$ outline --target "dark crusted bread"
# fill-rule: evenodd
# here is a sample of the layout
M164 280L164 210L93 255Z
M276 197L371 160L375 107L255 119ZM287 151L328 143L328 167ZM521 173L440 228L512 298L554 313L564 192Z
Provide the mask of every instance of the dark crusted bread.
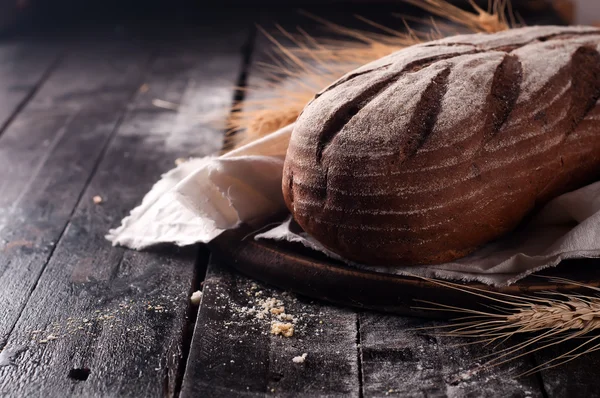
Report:
M600 176L600 30L586 27L554 27L548 26L517 29L495 34L462 35L414 46L390 55L351 72L318 94L306 107L296 123L286 157L282 186L286 203L298 223L310 234L331 250L348 259L367 264L404 265L442 263L467 255L480 246L512 230L533 209L555 196L593 181Z

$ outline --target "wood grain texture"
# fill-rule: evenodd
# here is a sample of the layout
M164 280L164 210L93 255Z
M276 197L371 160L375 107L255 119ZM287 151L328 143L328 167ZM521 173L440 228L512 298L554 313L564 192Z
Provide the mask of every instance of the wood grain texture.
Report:
M279 396L359 396L356 314L353 310L339 308L310 301L262 284L256 284L246 277L232 272L226 265L212 261L203 286L203 296L185 375L181 397L207 396L220 397L253 396L270 393ZM256 303L263 298L274 298L281 301L287 314L294 316L297 320L293 337L283 337L270 334L272 315L268 314L264 319L259 319L256 314L248 314L244 308L262 308ZM294 363L292 358L307 353L304 363Z
M52 77L31 102L32 113L57 115L76 113L83 123L129 108L96 168L82 170L76 164L103 154L100 142L81 142L70 163L62 160L62 173L68 164L86 176L81 184L50 184L57 192L41 192L38 197L47 199L37 213L28 208L22 215L24 223L45 222L50 231L36 230L43 247L12 244L21 254L4 260L8 266L24 258L22 252L34 252L23 269L20 283L11 268L9 282L19 283L25 288L13 287L13 294L26 304L12 331L8 328L3 344L4 366L0 367L0 395L10 393L16 396L60 395L89 396L150 396L173 395L178 382L190 292L194 277L194 250L135 252L113 247L103 238L109 228L116 226L127 212L136 205L162 173L173 167L175 158L191 153L208 154L220 148L222 131L210 125L199 123L195 111L215 111L230 104L241 61L240 47L248 32L241 28L214 44L205 34L193 40L180 38L152 50L157 53L146 74L130 59L140 51L107 52L88 46L87 53L59 66ZM57 204L69 209L62 228L77 205L64 232L45 218ZM180 112L159 109L151 105L155 97L183 105ZM84 123L76 129L81 136L92 135L91 130ZM71 76L75 70L85 73L90 79ZM52 161L55 157L40 150L40 157ZM98 54L106 63L90 59L89 54ZM103 198L102 205L93 204L95 194ZM32 193L39 185L30 183ZM136 99L129 105L133 93Z
M0 136L12 119L31 97L48 76L56 62L60 57L63 45L50 41L45 43L30 39L20 39L11 41L0 41Z
M484 370L481 366L486 362L480 357L493 352L492 346L466 345L469 341L463 339L439 336L444 330L438 327L446 324L421 319L363 312L360 316L360 353L362 361L362 381L364 397L388 396L435 397L460 397L495 396L499 394L504 397L544 397L536 375L525 378L514 377L532 367L531 357L526 357L492 369ZM499 345L496 350L501 349L507 345ZM434 328L425 330L415 330L419 328Z
M600 386L596 379L600 363L600 356L597 350L555 368L545 369L541 370L539 374L548 397L560 397L569 396L574 394L584 397L595 397L600 396ZM585 339L578 339L536 352L535 357L536 365L544 364L574 349L578 346L586 341ZM590 344L583 347L585 348L593 348L594 342Z
M140 65L145 64L151 52L156 50L156 44L124 38L111 40L91 35L80 39L74 38L67 41L70 50L53 72L52 78L47 80L28 104L28 110L43 111L48 111L52 113L104 113L117 112L130 102L132 95L132 86L139 87L140 81L143 77Z
M93 116L84 116L76 111L43 110L26 107L14 121L0 139L0 209L2 249L0 255L0 307L7 308L0 314L0 344L4 345L8 335L25 304L68 221L78 200L101 156L103 150L129 100L124 98L120 103L120 111L97 113ZM106 64L112 62L105 54L99 57L84 70L77 65L71 66L71 61L84 57L93 58L94 51L73 50L58 67L56 76L60 80L61 76L92 75L91 84L95 84L97 80L109 81L122 73L117 70L106 70ZM148 52L138 51L127 57L120 57L121 62L130 64L129 80L121 85L121 90L129 90L130 97L140 85L140 73L148 59ZM44 96L52 95L53 91L43 87L38 94ZM63 87L54 82L54 74L47 82L50 86ZM97 95L92 93L81 99L88 102ZM89 85L82 84L77 90L86 91Z

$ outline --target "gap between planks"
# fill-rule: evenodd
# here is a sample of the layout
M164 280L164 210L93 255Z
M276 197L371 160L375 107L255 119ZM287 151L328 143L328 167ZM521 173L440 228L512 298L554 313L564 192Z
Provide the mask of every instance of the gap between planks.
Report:
M242 103L245 99L248 86L248 78L251 72L252 58L254 53L257 33L257 28L253 26L250 30L250 33L247 40L244 44L242 50L243 57L239 76L237 80L237 84L232 103L232 108L229 117L231 117L236 112L235 107ZM226 150L229 149L230 143L228 143L228 138L231 134L235 134L237 132L227 130L223 136L223 141L222 150Z
M255 42L257 29L253 26L249 30L248 36L241 49L242 57L240 66L240 70L232 98L232 105L229 118L234 111L234 107L243 101L245 97L245 93ZM182 388L193 338L195 326L199 312L199 304L197 307L190 302L188 304L188 321L185 326L182 345L183 349L183 353L180 362L180 371L176 379L174 396L179 397ZM207 274L210 260L210 252L206 245L199 245L198 252L196 257L194 278L190 295L195 291L201 291ZM222 148L226 150L226 143L228 131L224 130Z
M64 56L64 49L60 48L53 48L48 50L55 54L50 55L46 54L42 56L42 62L38 65L45 65L41 71L33 71L34 77L33 75L34 82L32 87L20 98L16 98L12 104L13 110L8 112L3 121L0 118L0 137L25 107L30 100L34 97L40 88L56 68ZM27 43L18 43L19 46L28 47ZM34 51L36 50L28 49L26 51ZM3 93L3 95L7 95L10 93ZM40 75L36 79L35 75ZM43 59L44 57L48 57L48 59ZM28 75L23 78L27 79ZM39 59L35 60L39 63ZM13 84L13 82L8 83Z
M183 323L182 342L182 354L179 363L179 370L175 380L173 397L179 397L183 383L186 367L190 353L194 329L199 311L199 305L194 305L189 299L187 311L187 322ZM202 286L205 280L210 258L210 252L206 245L198 245L195 262L193 278L190 291L188 295L190 297L195 291L202 291Z
M60 52L43 73L39 80L35 84L34 86L24 97L16 106L14 110L3 123L0 123L0 137L26 106L29 101L34 97L40 88L49 77L55 69L60 62L65 52Z
M362 355L361 332L361 320L360 313L357 313L356 318L356 342L358 375L359 393L359 398L363 398L364 394L363 383L363 374Z

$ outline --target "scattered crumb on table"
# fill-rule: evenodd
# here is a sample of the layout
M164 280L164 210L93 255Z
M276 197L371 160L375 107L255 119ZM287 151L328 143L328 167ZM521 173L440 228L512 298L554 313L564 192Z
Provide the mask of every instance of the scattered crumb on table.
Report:
M271 325L271 333L275 335L281 335L285 337L292 337L294 333L294 327L292 323L282 322L273 321Z
M191 303L196 306L197 306L200 304L202 297L202 291L196 291L194 292L193 292L190 298Z
M179 304L180 298L161 295L159 303L144 301L137 302L133 300L122 302L110 308L97 309L86 313L86 317L70 316L63 320L53 322L45 327L32 330L28 330L31 343L44 344L48 344L53 341L60 339L68 335L82 334L93 335L101 332L104 328L113 329L123 329L131 315L140 314L140 311L146 310L155 313L162 313L174 311ZM143 325L138 325L132 328L127 328L127 332L138 332L143 329Z
M101 196L97 195L93 197L93 200L92 198L94 204L101 204L103 202L103 198Z
M270 310L271 314L276 315L277 315L281 314L285 312L285 307L281 306L279 307L271 308Z
M297 364L303 363L305 362L307 355L307 353L303 353L302 355L294 357L292 360L295 363L299 363Z

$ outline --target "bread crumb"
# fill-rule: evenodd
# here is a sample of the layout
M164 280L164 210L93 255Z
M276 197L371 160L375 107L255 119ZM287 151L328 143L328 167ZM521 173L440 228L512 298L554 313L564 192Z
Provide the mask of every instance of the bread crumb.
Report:
M140 94L141 93L145 93L148 92L150 87L149 86L147 83L143 83L139 89Z
M259 301L259 305L265 309L270 309L281 306L284 304L279 300L273 297L271 297L266 299Z
M93 200L92 198L94 204L101 204L103 202L103 198L101 196L97 195L93 197Z
M190 298L191 303L196 306L197 306L200 304L202 297L202 291L196 291L194 292L193 292Z
M307 355L307 353L303 353L301 356L297 356L292 359L293 362L296 363L304 363L306 359Z
M282 307L271 308L270 310L271 314L276 315L277 315L281 314L285 312L285 307L281 306Z
M285 337L292 337L294 333L294 327L292 323L288 323L278 322L274 321L276 322L272 322L271 327L271 333L275 335L281 335Z
M53 334L49 334L46 338L39 340L40 345L41 344L45 344L51 341L58 339L58 337Z
M293 323L295 323L295 318L290 314L282 313L278 315L278 319L282 321L289 321Z

